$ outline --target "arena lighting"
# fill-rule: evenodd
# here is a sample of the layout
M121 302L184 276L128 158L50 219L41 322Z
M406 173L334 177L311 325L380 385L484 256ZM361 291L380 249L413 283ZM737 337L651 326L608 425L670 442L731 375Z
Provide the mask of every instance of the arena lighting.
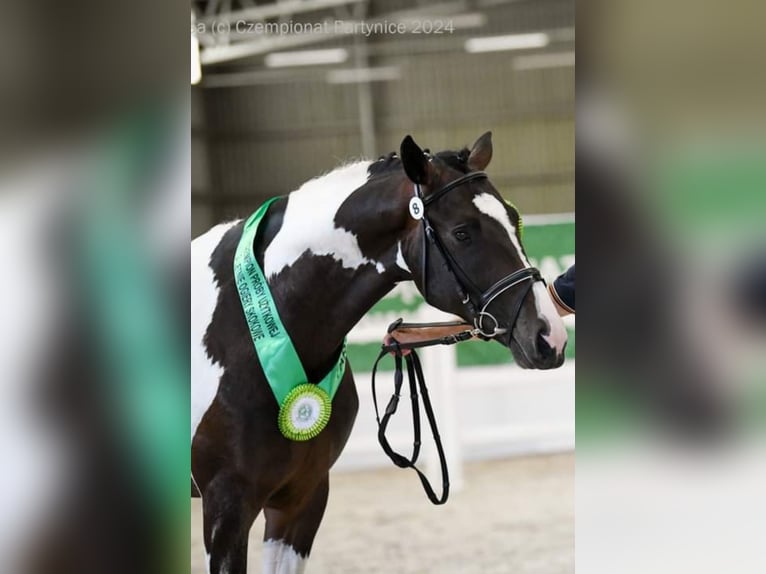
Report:
M333 70L327 73L326 81L331 84L342 84L363 83L377 81L387 81L398 80L401 76L399 67L395 66L385 66L387 67L367 68L360 68Z
M465 43L465 50L469 53L479 53L499 51L528 49L544 47L548 45L550 41L548 34L539 32L541 33L535 33L495 36L470 38Z
M328 49L297 51L271 53L265 56L264 61L265 65L270 68L300 66L336 64L345 62L348 58L348 51L342 48Z
M535 54L520 56L514 58L513 65L514 69L518 71L540 69L547 68L570 67L575 65L575 51L541 54Z

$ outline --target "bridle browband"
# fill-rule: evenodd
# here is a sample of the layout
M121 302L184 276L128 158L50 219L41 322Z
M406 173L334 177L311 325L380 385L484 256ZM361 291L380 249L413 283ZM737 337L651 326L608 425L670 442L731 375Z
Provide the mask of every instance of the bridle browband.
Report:
M449 479L447 462L424 378L420 361L415 349L435 345L451 345L478 336L489 339L505 333L511 333L519 316L524 301L535 282L543 280L538 269L531 267L518 270L502 278L487 289L483 291L470 279L444 244L428 218L428 208L451 191L469 182L488 178L485 172L478 171L465 174L424 198L420 185L415 183L415 199L411 200L410 214L421 219L423 228L422 271L421 275L423 296L428 302L428 263L429 245L434 245L441 255L447 268L452 276L461 301L473 319L473 329L470 324L458 322L407 324L400 319L391 324L388 329L389 339L383 345L372 370L371 382L373 402L378 426L378 440L385 453L398 467L415 469L430 501L438 505L445 503L449 495ZM407 366L414 434L412 455L408 457L394 451L386 437L386 433L391 417L396 413L400 399L403 382L403 361ZM442 480L442 493L438 497L426 476L416 465L421 445L421 427L419 395L422 399L427 420L431 429L439 460ZM393 354L395 362L394 377L394 392L382 416L379 411L376 389L376 375L379 362L389 354ZM501 328L496 318L487 310L492 302L503 293L524 282L528 284L514 306L509 324ZM415 329L454 328L458 331L440 337L400 343L393 335L401 328ZM486 318L494 323L490 332L483 324Z
M488 338L492 338L512 330L519 316L524 300L536 281L544 281L538 269L531 267L523 268L503 277L483 292L468 276L444 244L435 230L428 216L428 209L449 192L469 182L487 178L487 174L482 171L467 173L424 198L420 184L415 183L414 194L423 202L423 211L421 220L423 228L423 245L421 281L424 298L428 301L428 267L429 245L434 245L442 257L448 270L453 277L462 304L466 306L473 321L475 334ZM487 310L489 306L498 296L517 285L529 281L528 285L514 307L510 323L502 329L497 319ZM490 331L484 325L485 320L491 320L493 324Z

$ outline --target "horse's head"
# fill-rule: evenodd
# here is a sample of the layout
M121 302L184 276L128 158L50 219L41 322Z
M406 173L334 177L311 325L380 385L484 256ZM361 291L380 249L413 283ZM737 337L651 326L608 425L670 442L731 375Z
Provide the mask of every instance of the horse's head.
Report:
M410 199L410 214L415 221L404 243L403 253L418 288L430 304L447 312L456 314L477 327L485 338L493 338L509 348L521 367L543 369L554 368L562 365L567 337L563 324L537 271L529 264L522 242L520 213L504 200L483 172L492 157L491 133L487 132L479 138L470 150L440 152L433 155L424 153L409 135L401 143L400 156L405 173L412 183L412 196L420 199Z

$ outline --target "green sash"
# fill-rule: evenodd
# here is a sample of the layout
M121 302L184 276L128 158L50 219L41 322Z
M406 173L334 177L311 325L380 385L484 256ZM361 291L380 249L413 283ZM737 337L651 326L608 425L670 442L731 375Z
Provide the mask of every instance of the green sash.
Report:
M234 275L245 318L259 359L272 391L280 407L278 423L280 430L285 437L298 441L308 440L319 434L329 421L332 400L344 375L346 363L346 341L335 365L318 384L310 384L296 350L281 320L266 280L253 252L253 245L260 224L269 207L277 198L272 198L265 203L245 222L234 260Z

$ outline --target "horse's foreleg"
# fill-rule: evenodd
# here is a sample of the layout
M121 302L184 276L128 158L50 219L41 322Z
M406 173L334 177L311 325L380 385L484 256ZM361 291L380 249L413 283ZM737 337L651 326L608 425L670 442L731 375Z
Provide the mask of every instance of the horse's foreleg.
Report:
M203 503L204 541L207 554L208 570L209 574L245 574L247 569L247 547L249 531L262 505L253 494L248 482L239 475L227 473L220 473L204 487Z
M327 476L318 486L307 502L295 513L287 514L281 511L267 508L264 510L266 518L266 527L264 536L263 569L263 574L302 574L305 570L309 554L316 534L322 519L328 498L329 482Z

